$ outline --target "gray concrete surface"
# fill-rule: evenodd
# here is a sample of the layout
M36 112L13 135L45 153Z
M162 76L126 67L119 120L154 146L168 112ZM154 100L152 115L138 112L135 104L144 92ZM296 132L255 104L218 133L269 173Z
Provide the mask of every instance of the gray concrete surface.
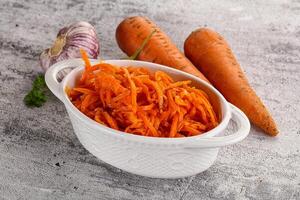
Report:
M0 0L0 7L0 146L0 199L147 199L151 200L170 199L186 200L196 199L300 199L300 44L300 0L275 1L244 0L246 1L207 1L149 1L145 2L134 0L123 1L119 0L91 1L78 0L74 1ZM119 49L114 38L115 27L123 18L131 15L145 15L157 22L181 48L184 40L191 31L200 26L212 27L227 38L249 78L250 82L269 108L277 122L281 132L278 138L270 138L253 126L249 137L242 142L222 149L215 164L205 172L193 177L171 180L146 178L124 172L100 161L88 153L79 143L74 134L63 104L52 95L47 103L41 108L29 109L23 105L22 99L31 86L32 79L39 72L38 57L41 51L52 43L59 28L69 23L79 20L90 21L96 28L101 40L101 56L106 59L124 57Z

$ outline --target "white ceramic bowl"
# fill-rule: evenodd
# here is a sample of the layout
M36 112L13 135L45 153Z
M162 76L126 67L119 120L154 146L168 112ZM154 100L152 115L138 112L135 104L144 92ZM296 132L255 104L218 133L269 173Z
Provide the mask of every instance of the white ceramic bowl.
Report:
M201 135L197 136L182 138L159 138L140 136L121 132L102 125L89 118L79 111L71 102L65 92L65 87L67 86L72 88L84 68L84 62L80 59L71 59L54 64L46 73L45 78L48 87L64 104L68 113L73 126L74 131L82 145L91 153L103 161L125 171L144 176L159 178L176 178L194 175L208 169L215 161L218 153L219 147L236 143L244 139L248 134L250 129L250 125L249 121L242 111L237 108L226 101L222 95L214 88L210 85L196 77L184 72L164 66L147 62L127 60L107 60L105 62L120 66L136 66L148 68L152 71L162 70L172 76L176 80L192 80L192 84L203 90L209 95L213 105L218 111L220 120L220 124L215 128ZM225 131L230 119L234 120L238 126L238 130L230 135L215 137ZM56 78L58 72L63 69L76 66L59 84ZM91 60L92 63L100 62L96 60Z

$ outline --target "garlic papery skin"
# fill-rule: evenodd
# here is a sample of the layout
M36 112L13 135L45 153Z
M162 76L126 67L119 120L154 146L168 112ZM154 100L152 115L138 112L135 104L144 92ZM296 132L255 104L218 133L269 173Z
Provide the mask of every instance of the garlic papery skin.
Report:
M43 70L46 71L52 65L57 62L68 59L75 58L81 58L80 49L84 49L87 53L89 57L94 59L98 58L100 45L99 44L99 40L97 36L95 28L90 24L86 22L81 21L70 25L61 29L57 35L57 37L51 48L49 48L43 51L40 56L40 63ZM71 69L67 69L62 71L59 75L58 79L62 80L62 79Z

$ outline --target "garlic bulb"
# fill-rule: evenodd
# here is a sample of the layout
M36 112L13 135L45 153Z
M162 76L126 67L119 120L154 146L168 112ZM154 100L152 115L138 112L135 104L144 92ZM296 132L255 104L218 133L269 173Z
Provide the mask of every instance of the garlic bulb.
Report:
M40 56L40 64L44 71L47 71L48 68L56 62L72 58L79 58L81 57L79 49L81 48L85 50L90 58L96 59L99 54L99 41L95 29L92 25L87 22L81 21L70 25L61 29L57 35L57 37L52 47L44 50ZM67 73L71 71L71 69L66 69L61 71L58 75L58 80L62 80Z

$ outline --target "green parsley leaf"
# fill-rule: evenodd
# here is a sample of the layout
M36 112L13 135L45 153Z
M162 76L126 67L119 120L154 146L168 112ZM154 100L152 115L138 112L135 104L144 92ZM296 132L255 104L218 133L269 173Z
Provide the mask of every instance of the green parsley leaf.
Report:
M35 79L32 84L32 88L24 98L24 103L29 107L40 107L46 102L47 98L46 94L45 93L47 89L46 83L45 82L44 75L38 75Z

